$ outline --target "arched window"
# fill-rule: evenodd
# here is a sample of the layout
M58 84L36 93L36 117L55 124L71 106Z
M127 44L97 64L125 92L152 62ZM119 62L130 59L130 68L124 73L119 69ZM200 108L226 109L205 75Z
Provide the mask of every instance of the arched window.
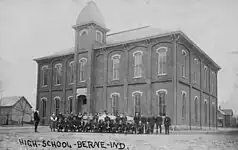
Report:
M204 103L204 113L205 117L204 115L204 122L206 126L207 124L207 108L208 110L207 105L207 100L205 98Z
M47 86L48 84L48 66L43 66L42 69L42 86Z
M156 91L156 95L158 96L157 104L157 108L160 110L157 110L157 113L159 113L159 115L164 116L166 115L166 100L167 90L163 89L158 90Z
M194 101L194 110L195 118L195 122L198 122L198 109L199 103L198 102L198 98L199 97L195 96Z
M207 77L207 68L208 70L207 66L204 66L204 88L207 88L207 80L208 82Z
M215 125L216 120L215 113L215 104L216 103L212 102L212 122L214 127Z
M161 47L156 50L158 55L158 66L157 66L158 68L157 73L159 76L162 75L166 75L167 73L167 59L166 61L167 53L167 47Z
M47 104L46 106L47 102L47 98L43 97L42 99L41 97L41 102L42 110L41 108L42 112L42 116L43 118L46 117L46 110Z
M138 78L142 77L142 60L143 52L141 51L137 51L133 53L134 59L134 78Z
M96 41L100 42L101 44L103 41L103 33L102 32L97 30L96 33Z
M60 63L58 64L56 64L54 68L55 80L55 85L60 85L61 84L62 70L62 64Z
M85 66L87 62L87 59L85 58L81 58L79 61L79 81L81 82L85 81Z
M55 102L55 111L56 115L58 115L60 111L60 97L56 97L54 98Z
M69 96L68 98L69 102L69 112L71 113L73 110L73 96Z
M112 56L112 66L113 64L112 69L112 80L119 80L119 74L120 60L120 55L116 54Z
M113 115L117 115L117 114L119 110L119 102L120 94L118 93L113 93L112 92L111 97L112 103L111 101L112 107L112 113Z
M71 85L73 83L74 71L74 63L72 60L69 64L69 69L68 73L69 73L68 77L68 81Z
M80 32L80 36L84 36L88 34L88 30L84 29Z
M181 65L182 71L182 77L186 77L186 63L187 55L185 50L182 50L182 61Z
M213 93L215 88L214 89L215 85L215 74L212 70L211 83L211 93Z
M141 111L141 102L142 92L140 91L135 91L132 93L132 97L134 102L134 114L139 113L140 115Z
M186 92L184 91L182 91L182 119L185 120L186 120Z
M198 81L198 71L197 71L199 64L198 59L195 58L194 61L194 83L197 83Z

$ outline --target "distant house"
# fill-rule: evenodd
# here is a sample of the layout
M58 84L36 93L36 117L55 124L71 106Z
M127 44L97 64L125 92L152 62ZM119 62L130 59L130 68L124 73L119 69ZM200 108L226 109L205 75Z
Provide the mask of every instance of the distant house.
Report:
M222 111L220 106L217 110L217 126L220 127L224 127L225 125L225 112Z
M17 124L25 122L31 122L32 116L32 107L30 103L28 102L24 96L13 96L11 97L4 97L1 99L0 100L0 124Z
M233 110L231 109L223 109L221 110L225 113L224 117L225 123L225 127L232 127L232 124L233 120L232 122L233 118Z

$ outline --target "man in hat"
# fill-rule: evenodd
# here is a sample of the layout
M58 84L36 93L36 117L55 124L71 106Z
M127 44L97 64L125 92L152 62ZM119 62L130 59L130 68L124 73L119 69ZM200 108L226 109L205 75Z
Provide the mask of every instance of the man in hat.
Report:
M35 132L39 132L37 130L38 125L40 121L39 111L37 109L34 113L34 122L35 128Z
M165 134L169 134L169 127L171 124L171 118L169 116L165 115L164 122L165 130Z

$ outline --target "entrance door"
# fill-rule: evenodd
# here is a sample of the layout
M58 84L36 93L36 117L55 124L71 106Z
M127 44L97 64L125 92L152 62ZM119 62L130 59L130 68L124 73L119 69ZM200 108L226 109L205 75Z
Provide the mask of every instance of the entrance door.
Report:
M86 103L87 105L87 100L85 95L79 95L78 97L77 110L78 114L79 112L83 112L82 113L86 111L85 108Z

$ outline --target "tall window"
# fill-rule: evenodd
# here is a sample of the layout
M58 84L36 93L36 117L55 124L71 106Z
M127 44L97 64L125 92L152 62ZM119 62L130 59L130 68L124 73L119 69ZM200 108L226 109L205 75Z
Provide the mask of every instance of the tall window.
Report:
M113 93L111 94L112 104L112 114L115 115L118 113L119 109L119 100L120 94L118 93Z
M72 106L73 108L73 97L71 96L68 98L69 102L69 112L71 113L73 109Z
M194 59L194 83L197 83L198 81L198 70L197 72L198 66L199 64L197 59Z
M186 63L187 55L185 50L182 50L182 62L181 66L182 70L182 77L186 77Z
M198 122L198 109L199 103L198 102L198 98L199 97L195 96L194 103L194 107L195 117L195 121Z
M166 98L167 90L158 90L156 93L158 97L157 104L157 108L160 109L156 111L160 114L158 115L165 116L166 114Z
M69 71L68 74L69 72L68 80L69 78L69 83L73 83L74 71L74 63L72 60L69 64Z
M85 58L81 58L79 61L79 81L82 81L80 82L85 81L85 66L87 62L87 59Z
M214 91L215 83L215 74L212 70L211 81L211 93L215 92Z
M55 102L55 111L56 115L58 115L60 110L60 98L58 97L56 97L54 98Z
M157 49L158 57L158 70L157 74L160 75L166 75L167 63L166 59L167 55L167 48L165 47L161 47Z
M100 42L101 44L103 41L103 36L102 32L97 30L96 33L96 41Z
M42 86L47 86L48 84L48 66L43 66L42 69Z
M46 117L46 110L47 98L45 98L45 97L41 99L41 104L42 102L41 106L42 104L42 110L41 108L42 112L42 116L43 118Z
M204 88L207 88L207 66L204 66Z
M120 55L116 54L112 56L112 66L113 64L112 69L112 79L115 80L119 80L119 73L120 59Z
M182 94L182 119L185 120L186 120L186 92L183 91Z
M84 36L88 34L88 30L84 29L80 32L80 36Z
M135 115L137 113L141 113L141 105L140 104L142 103L140 103L142 95L142 92L138 91L136 91L132 93L132 96L134 101L135 111Z
M134 78L140 78L142 75L142 58L143 54L142 51L137 51L133 53L134 59Z
M54 70L55 74L55 85L60 85L61 84L62 70L62 64L58 63L60 64L56 64L55 67L55 72Z
M213 126L215 126L216 117L215 116L215 104L216 103L212 102L212 118Z
M204 122L206 126L207 123L207 108L208 110L207 105L207 100L205 100L204 103L204 113L205 117L204 115Z

